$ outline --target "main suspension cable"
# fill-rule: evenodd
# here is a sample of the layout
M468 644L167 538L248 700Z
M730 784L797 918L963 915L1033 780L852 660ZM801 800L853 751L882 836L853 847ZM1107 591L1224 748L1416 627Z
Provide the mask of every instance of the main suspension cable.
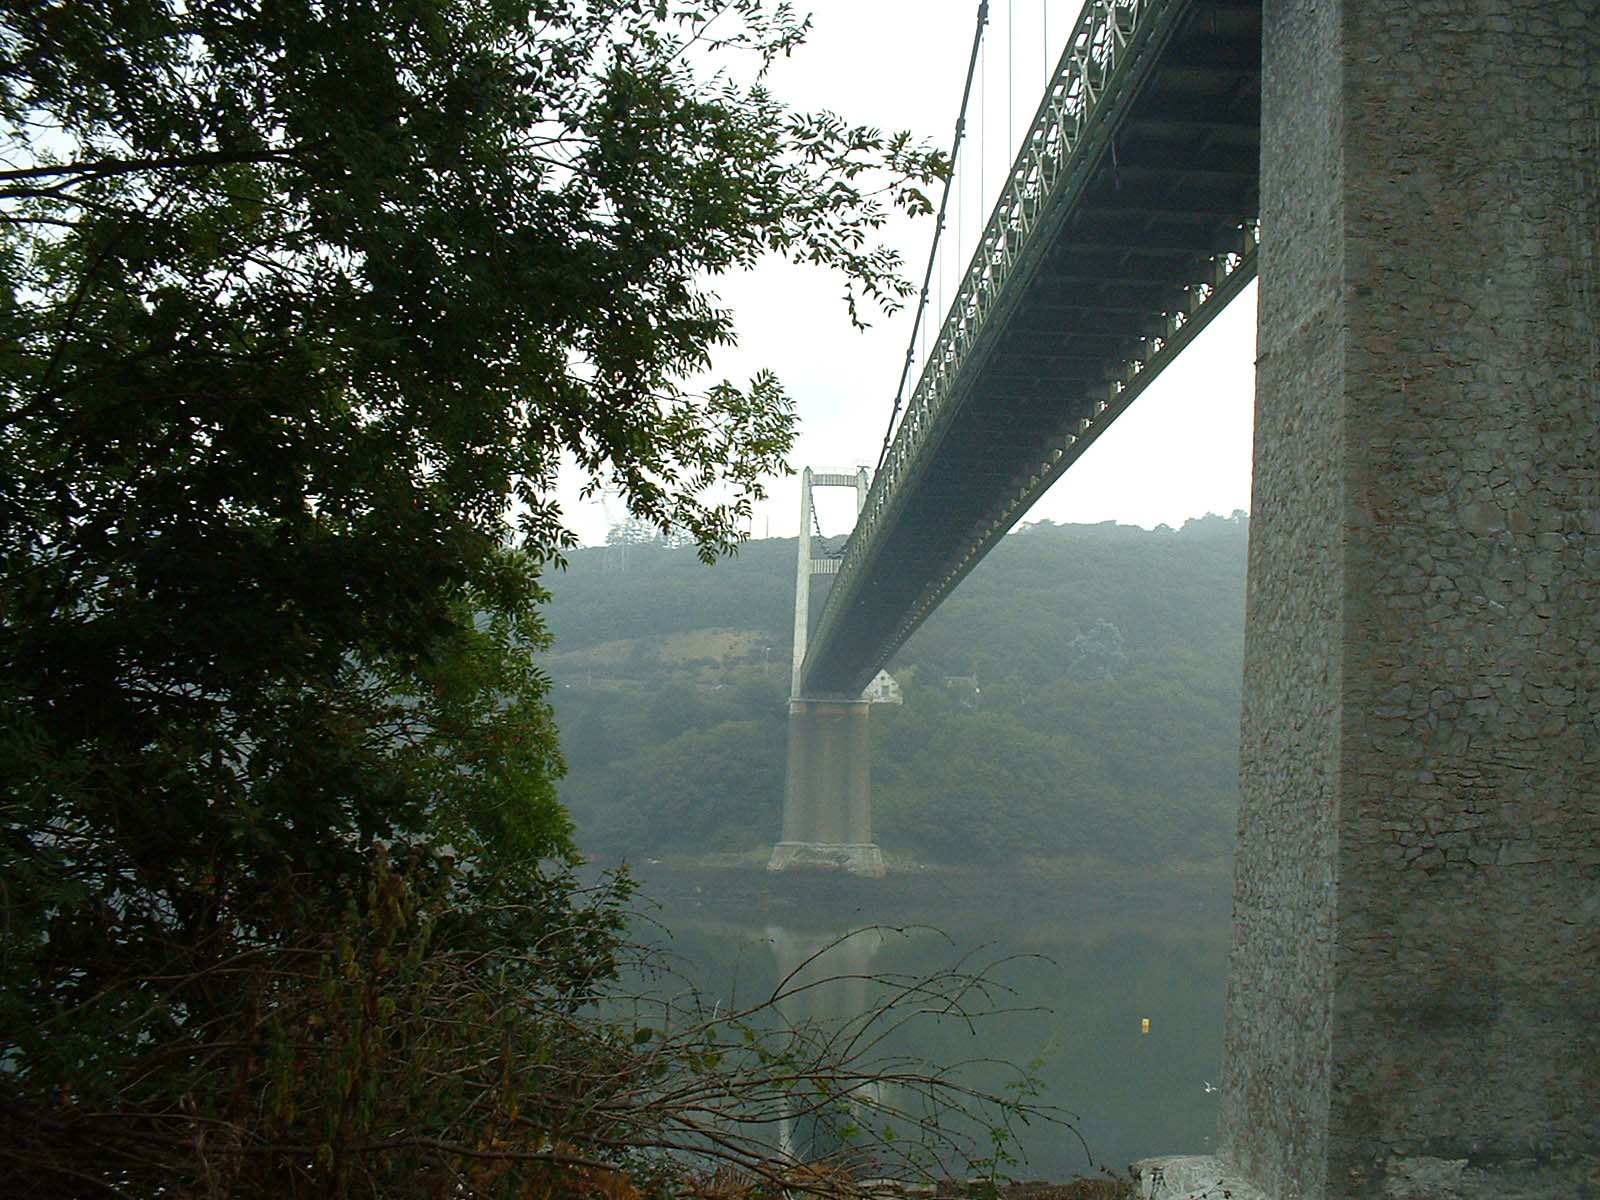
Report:
M988 16L989 0L979 0L976 23L959 112L956 122L950 157L951 171L945 182L937 215L934 235L903 367L875 472L881 469L892 441L896 422L904 402L905 387L915 356L918 332L922 325L928 303L930 282L936 265L952 187L956 176L956 165L964 136L967 111Z

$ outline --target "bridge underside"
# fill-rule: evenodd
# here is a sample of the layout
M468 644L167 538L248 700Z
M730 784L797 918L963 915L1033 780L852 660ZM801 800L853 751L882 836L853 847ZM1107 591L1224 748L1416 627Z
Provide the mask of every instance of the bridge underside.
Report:
M923 445L899 478L875 482L893 486L882 514L870 509L811 644L804 672L805 695L855 695L958 581L1253 274L1259 169L1261 12L1259 0L1211 0L1171 6L1145 25L1102 96L1078 150L967 350L935 430L908 429L920 416L909 412L899 434L924 432Z

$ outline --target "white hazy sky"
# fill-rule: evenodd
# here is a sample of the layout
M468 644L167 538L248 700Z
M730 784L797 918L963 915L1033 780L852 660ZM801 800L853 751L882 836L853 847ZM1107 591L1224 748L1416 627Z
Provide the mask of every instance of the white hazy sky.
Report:
M1180 525L1188 517L1249 507L1256 290L1253 284L1229 306L1031 510L1026 520ZM801 426L791 466L839 469L876 463L911 329L912 307L861 332L848 323L837 277L770 260L748 275L716 279L712 288L736 313L740 344L718 355L712 375L743 381L763 366L775 370L797 405ZM768 79L774 91L796 108L833 110L852 122L912 132L949 149L975 24L976 0L810 0L814 28L809 40ZM944 280L954 284L957 246L963 263L990 209L1009 160L1008 138L1021 139L1082 0L993 0L978 85L969 106L967 148L956 174L963 184L945 236ZM756 515L753 536L793 536L798 520L798 482L793 477L771 481L769 500ZM906 259L907 273L920 281L933 233L933 219L897 222L885 235ZM569 518L585 542L597 543L621 512L575 503L565 488ZM850 518L845 492L820 508L824 533L846 533ZM940 316L952 290L935 282Z

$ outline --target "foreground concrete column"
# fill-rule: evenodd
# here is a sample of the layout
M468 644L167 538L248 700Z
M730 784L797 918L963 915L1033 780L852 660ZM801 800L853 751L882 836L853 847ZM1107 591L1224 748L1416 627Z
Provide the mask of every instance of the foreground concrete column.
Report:
M1600 391L1600 43L1600 0L1266 0L1258 397L1248 594L1240 824L1221 1137L1223 1160L1274 1198L1600 1196Z
M868 737L868 703L860 701L794 699L790 703L788 755L783 814L783 839L774 849L768 868L775 871L799 867L842 869L854 874L881 876L884 872L881 853L872 840L870 813L870 751Z

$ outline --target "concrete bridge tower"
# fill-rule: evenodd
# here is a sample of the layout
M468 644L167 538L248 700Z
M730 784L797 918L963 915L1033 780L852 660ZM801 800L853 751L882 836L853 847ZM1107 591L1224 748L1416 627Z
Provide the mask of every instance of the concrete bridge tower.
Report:
M1227 1012L1222 1158L1274 1200L1414 1197L1429 1200L1600 1195L1600 343L1600 0L1268 0L1264 8L1259 341L1234 939Z
M813 487L853 487L858 514L868 492L868 471L863 467L852 473L826 473L805 469L801 483L801 516L798 540L794 640L782 840L775 846L767 868L774 871L798 868L837 870L874 877L884 874L881 852L872 839L870 803L870 757L867 720L869 705L861 696L811 696L803 693L803 666L813 621L840 566L837 557L813 557Z

